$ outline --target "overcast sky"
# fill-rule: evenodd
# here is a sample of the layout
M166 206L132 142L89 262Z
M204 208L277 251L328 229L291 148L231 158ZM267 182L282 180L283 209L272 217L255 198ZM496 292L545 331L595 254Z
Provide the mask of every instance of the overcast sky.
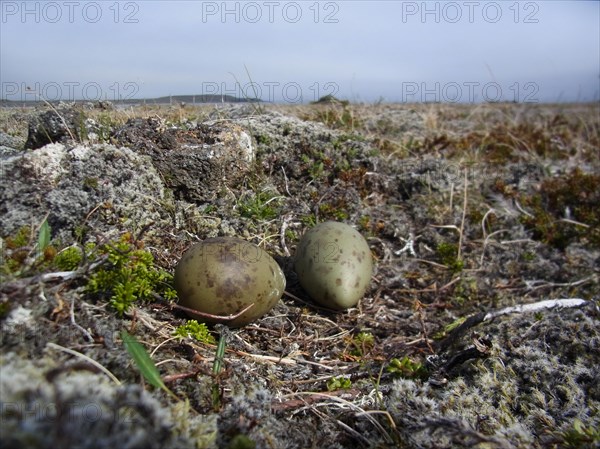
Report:
M259 1L255 2L147 1L116 2L86 1L28 2L1 0L0 74L2 98L12 100L36 99L40 95L48 99L147 98L167 95L212 93L254 97L256 92L263 100L292 103L313 101L326 93L354 101L392 101L399 102L430 101L473 102L501 100L523 102L600 101L600 3L596 1L461 1L455 2L349 1L315 2Z

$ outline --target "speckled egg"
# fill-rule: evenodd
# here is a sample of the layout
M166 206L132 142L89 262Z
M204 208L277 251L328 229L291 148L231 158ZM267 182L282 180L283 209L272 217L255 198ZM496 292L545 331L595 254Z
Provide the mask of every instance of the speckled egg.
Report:
M251 304L254 306L232 321L213 320L202 316L189 313L193 318L206 322L221 322L231 327L243 326L261 317L274 307L285 290L286 279L280 267L272 257L258 246L240 239L229 237L220 237L207 239L193 246L184 253L175 270L174 285L179 297L179 305L205 313L222 316L236 314Z
M337 310L342 310L355 306L364 294L370 283L372 272L372 258L369 246L363 236L352 227L343 223L328 221L317 225L304 234L298 246L294 261L294 267L301 285L314 301L325 307Z

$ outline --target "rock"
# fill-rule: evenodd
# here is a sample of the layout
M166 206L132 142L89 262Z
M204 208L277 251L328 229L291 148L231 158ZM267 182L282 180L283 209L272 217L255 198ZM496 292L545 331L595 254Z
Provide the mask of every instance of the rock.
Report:
M227 123L220 123L212 125L201 124L189 129L169 127L159 118L129 120L124 126L114 132L112 136L118 144L128 147L140 154L148 155L167 186L172 189L176 198L194 202L206 202L216 199L225 187L235 188L248 172L254 160L254 152L250 136L238 125Z
M164 197L164 189L161 179L147 156L139 155L126 148L117 148L111 145L79 145L69 149L58 142L36 150L6 159L2 164L0 180L0 234L4 236L11 235L24 225L37 226L47 214L54 238L60 235L63 241L71 241L75 230L85 225L93 227L96 233L143 226L149 223L165 220L160 202Z
M0 147L8 147L17 150L23 148L24 143L21 138L15 137L0 131Z
M72 107L65 107L63 108L49 110L32 117L29 122L28 138L25 144L25 148L30 149L35 149L40 148L49 143L65 143L71 140L77 140L81 137L79 134L84 118L83 113Z
M0 160L3 159L18 155L20 151L12 147L1 145L0 146Z
M215 439L217 415L181 420L176 406L166 408L150 393L135 384L117 385L102 374L93 374L89 369L72 367L56 360L58 350L48 351L51 356L32 361L20 357L13 353L3 353L0 359L0 389L2 432L0 438L4 448L26 447L40 449L52 449L58 447L97 448L106 449L120 447L147 449L208 447Z

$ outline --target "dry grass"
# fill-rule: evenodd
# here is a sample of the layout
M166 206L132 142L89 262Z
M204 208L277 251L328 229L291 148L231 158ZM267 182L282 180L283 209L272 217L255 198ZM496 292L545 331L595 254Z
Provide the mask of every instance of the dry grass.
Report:
M437 105L338 104L301 106L269 105L265 109L325 124L334 136L316 149L313 142L289 143L275 150L271 141L255 142L261 153L261 173L227 195L237 204L260 193L263 183L274 189L278 209L276 218L256 219L257 209L245 215L226 205L205 215L229 221L234 229L276 256L288 276L288 292L272 312L257 322L231 332L223 372L215 379L210 370L214 359L215 345L173 339L174 330L186 317L163 303L141 305L127 316L127 327L143 339L174 394L188 399L191 407L200 414L214 413L210 392L198 391L198 385L218 381L226 412L248 388L265 388L270 394L268 407L276 421L307 426L307 431L323 438L321 428L336 429L338 442L344 447L371 447L374 439L383 447L411 447L386 398L398 376L388 369L394 357L425 365L454 320L501 307L554 297L578 297L597 300L600 293L597 268L591 266L600 224L597 205L600 142L598 105ZM367 237L377 266L369 291L357 307L337 314L315 306L299 286L288 263L300 236L316 220L341 214ZM90 110L86 115L114 130L132 117L160 117L166 123L177 125L210 120L229 120L229 109L220 107L144 107L110 111ZM156 229L150 246L160 267L170 271L186 246L196 238L186 229ZM229 441L236 432L266 439L270 430L248 411L242 408L237 420L224 419L232 429L223 439ZM337 167L337 157L357 141L370 151L362 166ZM85 328L96 325L93 313L108 321L107 313L81 300L74 319ZM13 118L28 111L2 111L4 132L24 136L23 121ZM464 427L464 433L477 442L501 446L508 443L492 435ZM340 377L350 379L350 388L329 391L330 380ZM116 365L99 342L93 344L93 355ZM70 285L45 287L45 293L54 301ZM125 381L136 381L134 375L115 365L109 369ZM294 176L291 165L303 168ZM276 204L275 199L266 200L262 206ZM73 337L60 344L77 344ZM571 209L570 217L564 217L565 206ZM70 327L69 319L55 324ZM308 157L299 161L296 151Z

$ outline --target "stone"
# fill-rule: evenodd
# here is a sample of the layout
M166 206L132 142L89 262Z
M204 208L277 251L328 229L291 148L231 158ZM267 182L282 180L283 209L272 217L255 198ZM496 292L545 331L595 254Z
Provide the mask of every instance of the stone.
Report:
M250 169L254 160L254 151L250 136L238 125L227 123L201 124L189 129L169 127L159 118L138 119L131 119L122 127L114 132L112 137L118 144L128 147L140 154L148 155L168 188L172 189L176 199L185 200L192 202L208 202L218 197L226 187L234 188L241 182Z

